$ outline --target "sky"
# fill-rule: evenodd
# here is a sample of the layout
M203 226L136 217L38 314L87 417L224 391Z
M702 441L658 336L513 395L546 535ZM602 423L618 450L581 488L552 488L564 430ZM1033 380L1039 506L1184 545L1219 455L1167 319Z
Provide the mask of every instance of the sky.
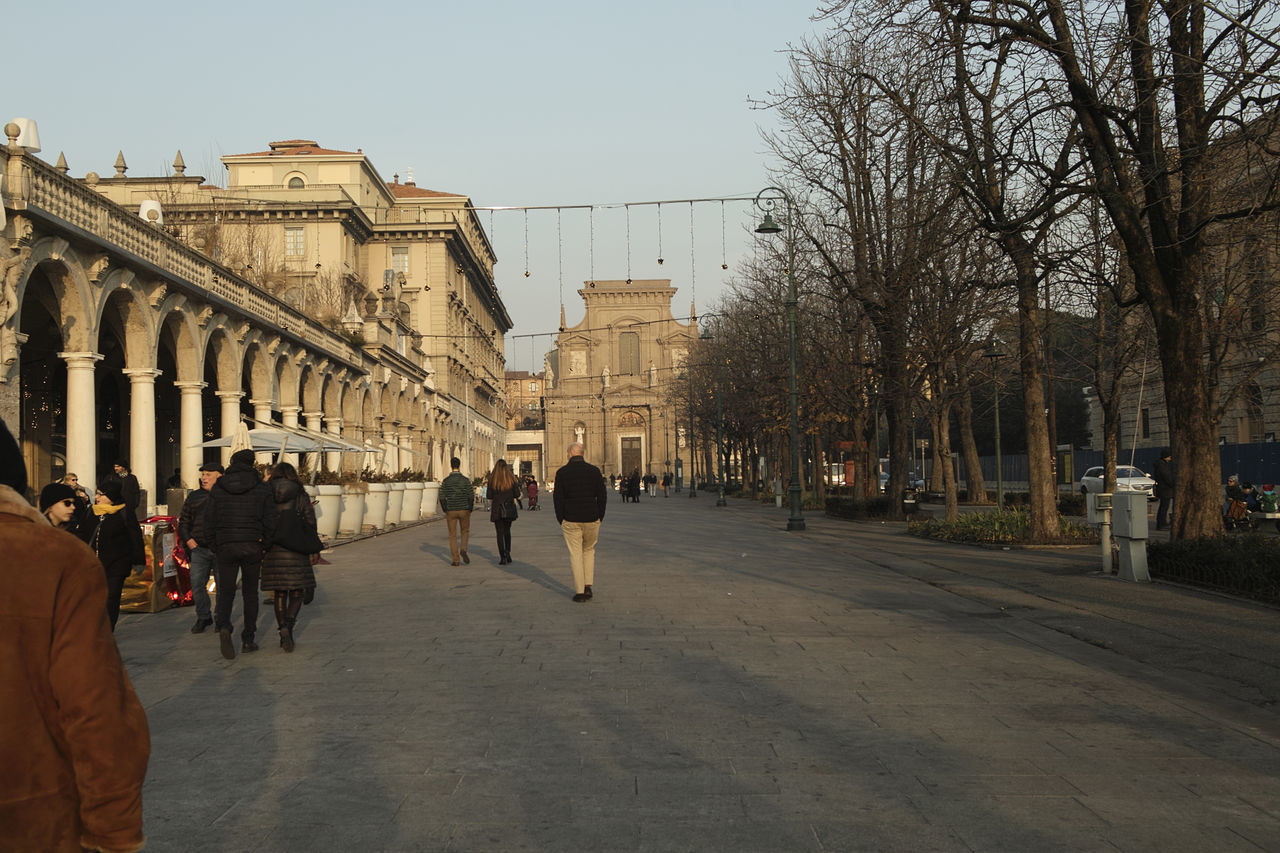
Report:
M43 158L52 163L63 152L72 176L111 175L118 150L124 153L131 176L167 174L179 149L191 174L225 187L221 156L265 150L268 141L305 137L331 149L362 150L385 180L413 175L417 186L467 195L476 207L591 207L587 209L481 212L497 254L496 283L514 323L506 342L507 369L539 369L557 330L562 299L570 326L584 315L578 291L588 279L669 278L677 289L672 313L685 318L693 301L701 313L717 301L741 260L752 252L757 214L749 201L645 205L641 202L753 197L770 182L771 165L761 131L775 127L773 112L756 107L787 73L786 50L825 26L811 20L819 0L655 0L634 4L560 0L504 2L251 3L235 0L212 4L52 1L6 9L0 122L21 116L38 121Z

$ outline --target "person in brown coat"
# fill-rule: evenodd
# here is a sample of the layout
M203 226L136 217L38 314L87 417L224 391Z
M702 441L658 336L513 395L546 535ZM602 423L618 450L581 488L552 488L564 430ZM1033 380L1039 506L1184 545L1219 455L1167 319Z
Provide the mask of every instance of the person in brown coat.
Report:
M78 853L83 849L130 853L144 848L141 793L151 750L146 715L133 689L112 636L105 609L106 581L104 570L88 546L67 532L57 530L20 495L26 490L26 476L19 450L0 420L0 542L4 543L5 557L0 566L0 767L0 850Z
M316 587L312 555L295 552L279 544L273 544L264 555L261 572L261 589L272 593L274 611L280 636L280 645L287 653L295 649L293 631L307 591ZM277 519L288 513L299 512L307 526L314 531L316 526L314 509L304 490L293 465L282 461L272 468L268 485L277 510Z

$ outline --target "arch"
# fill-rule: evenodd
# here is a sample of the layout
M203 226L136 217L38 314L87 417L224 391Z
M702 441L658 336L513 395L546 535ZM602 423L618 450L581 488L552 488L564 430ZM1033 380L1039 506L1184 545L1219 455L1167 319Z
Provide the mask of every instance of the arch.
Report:
M60 238L47 237L32 244L24 271L15 290L18 307L22 306L33 275L39 269L50 288L37 288L37 296L43 300L52 298L56 305L64 347L69 351L93 351L96 312L90 283L78 255Z
M100 336L105 326L111 324L125 350L125 366L131 368L154 368L156 364L156 349L158 341L158 317L143 293L144 286L128 268L115 268L107 274L97 295L95 334Z

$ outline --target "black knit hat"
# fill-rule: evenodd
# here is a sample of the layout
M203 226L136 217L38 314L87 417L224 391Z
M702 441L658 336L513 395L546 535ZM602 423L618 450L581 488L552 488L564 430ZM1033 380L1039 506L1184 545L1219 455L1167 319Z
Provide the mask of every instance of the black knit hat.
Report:
M232 454L230 458L231 463L245 464L251 466L255 465L256 457L254 451L247 449L243 449Z
M62 483L52 483L43 488L39 497L39 508L42 512L46 511L55 504L64 500L75 500L77 494L70 486Z
M105 478L98 484L97 490L107 496L112 505L124 504L122 482L114 476Z
M0 421L0 484L8 486L21 494L25 494L28 484L24 460L16 441L1 418Z

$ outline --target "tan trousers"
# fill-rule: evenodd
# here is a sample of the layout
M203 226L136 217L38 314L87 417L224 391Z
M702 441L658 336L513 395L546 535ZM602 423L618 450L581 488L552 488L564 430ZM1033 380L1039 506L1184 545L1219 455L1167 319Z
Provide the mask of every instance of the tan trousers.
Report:
M466 551L468 547L469 528L472 512L468 510L446 511L446 518L451 556L454 563L458 563L460 559L460 551ZM460 528L460 548L459 545L459 526Z
M577 522L563 521L561 525L562 533L568 549L575 586L575 592L579 594L584 593L584 586L593 585L594 574L595 550L601 521L587 522Z

